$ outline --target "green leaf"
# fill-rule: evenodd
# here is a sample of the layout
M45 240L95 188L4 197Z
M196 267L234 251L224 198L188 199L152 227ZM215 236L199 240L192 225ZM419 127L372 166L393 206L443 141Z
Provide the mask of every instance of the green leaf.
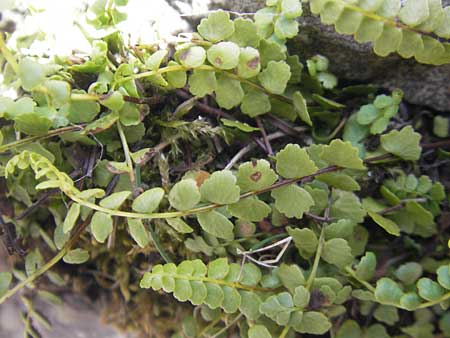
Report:
M107 94L109 95L102 96L99 102L104 106L112 110L113 111L119 111L122 109L125 102L123 98L123 94L118 91L114 91L114 92Z
M397 16L401 6L401 2L400 2L396 0L385 0L380 3L382 4L378 6L377 10L377 14L378 14L386 18L392 18L396 16Z
M130 191L122 191L120 192L114 193L109 196L106 197L100 201L99 205L104 208L115 210L119 209L124 202L130 197L131 193Z
M294 295L293 299L295 306L302 308L304 308L308 306L310 299L310 294L308 290L303 286L297 286L294 291Z
M80 264L84 263L89 260L89 252L85 250L78 248L76 249L71 250L63 257L63 261L68 264Z
M169 193L169 201L172 207L178 210L187 210L191 209L200 202L201 196L195 180L191 179L183 179L175 184L172 188Z
M0 272L0 296L4 294L9 288L10 285L12 281L12 274L8 272Z
M219 106L225 109L230 109L234 107L239 105L242 101L244 96L244 92L241 86L240 81L232 79L223 74L219 74L217 78L217 87L215 92L216 96L216 100Z
M230 267L228 263L228 259L226 258L219 258L214 260L209 263L207 268L208 272L208 277L212 279L221 280L225 279L230 270Z
M71 86L66 81L54 80L49 80L44 83L45 86L51 99L52 104L55 108L59 108L65 104L69 102L71 93Z
M261 130L259 128L253 127L246 123L237 121L238 120L230 120L225 118L221 118L220 120L223 124L224 126L238 129L238 130L248 133Z
M352 235L355 227L355 223L351 220L347 219L340 219L339 221L332 223L325 227L324 232L325 230L325 239L340 238L346 238Z
M92 132L97 132L109 129L111 127L116 123L119 118L118 114L116 113L111 113L103 116L98 119L87 125L83 131L81 133L82 135L86 135Z
M255 117L266 113L270 111L271 107L269 96L266 94L256 90L249 90L243 98L240 108L243 113L251 117Z
M255 162L246 162L240 165L237 174L237 183L240 187L242 192L246 192L252 190L260 190L266 188L270 186L277 181L278 177L275 172L271 169L270 164L267 160L262 159Z
M276 94L283 94L286 88L288 82L290 78L291 74L289 65L284 61L269 61L267 66L258 76L258 78L264 88L270 92Z
M391 326L398 322L399 318L398 311L396 307L385 305L379 305L374 312L374 317L379 321L387 324Z
M204 231L216 237L221 238L228 240L233 240L234 236L233 232L234 226L225 216L220 213L216 211L209 211L211 212L201 213L197 215L198 222Z
M450 118L447 118L443 116L436 115L433 120L433 133L437 136L441 138L444 138L450 135Z
M237 44L241 47L252 47L257 48L260 42L260 38L257 32L257 27L253 21L249 19L239 18L234 20L234 32L232 36L227 39Z
M180 70L179 71L175 71L167 72L165 75L170 86L174 88L182 88L186 85L187 79L187 75L186 71ZM170 61L167 66L176 66L179 64L174 61Z
M359 110L356 115L357 117L357 122L362 125L367 125L371 123L378 117L380 113L378 109L372 104L366 104L368 105L363 105Z
M166 222L173 228L178 232L183 233L192 233L194 230L185 222L180 218L168 218L170 219L166 219Z
M401 42L402 36L402 30L399 28L390 26L385 24L382 31L381 35L375 40L374 45L374 50L377 55L384 57L388 56L390 53L395 52L398 48Z
M312 122L308 111L306 101L302 95L301 92L297 91L292 95L293 102L295 109L301 120L308 124L308 125L312 126Z
M48 118L44 116L40 116L34 113L29 113L27 114L22 114L14 118L15 122L15 126L17 130L29 135L37 135L35 136L47 134L48 131L52 125L52 121L48 119Z
M332 187L342 190L349 191L359 191L361 188L357 181L352 177L348 175L341 172L329 172L321 175L317 177L317 180L325 183Z
M283 262L276 271L277 275L280 279L283 285L288 289L292 291L299 286L306 283L302 270L296 264L288 265Z
M443 9L443 14L440 21L438 25L434 31L434 33L441 37L446 38L450 38L450 7L448 6L444 8Z
M281 61L286 59L286 55L282 48L277 42L264 39L260 42L259 50L261 61L261 66L266 67L270 61Z
M223 307L225 313L233 313L237 311L241 302L241 297L238 291L234 288L227 286L223 286L224 298L223 304L222 305L222 309Z
M382 278L377 281L376 288L374 293L376 300L382 304L389 305L397 306L400 304L400 300L403 295L403 292L399 285L391 279L387 278Z
M301 333L306 333L318 335L321 335L329 331L331 327L331 323L327 316L322 313L314 311L303 312L303 317L300 323L295 326L295 330Z
M281 3L281 12L285 17L290 18L296 18L302 15L302 5L300 1L296 0L282 0Z
M375 254L372 252L366 252L356 267L356 271L355 272L357 277L361 279L366 281L370 281L373 277L375 273L377 262Z
M211 64L217 68L227 70L235 68L239 64L240 49L238 45L232 42L220 42L210 47L207 52L207 56L208 60Z
M368 211L368 215L374 220L374 222L381 226L385 231L392 235L396 236L400 236L400 229L398 225L393 221L376 213L377 212Z
M296 144L288 144L285 148L277 153L276 158L276 170L282 177L287 178L299 178L307 176L312 174L318 171L318 169L314 162L311 160L306 150L301 148Z
M30 276L34 274L43 264L43 258L39 250L40 249L34 249L27 254L25 258L25 269L27 276Z
M100 243L104 243L107 238L111 233L113 229L113 221L111 216L107 214L100 212L95 212L90 223L91 231L95 239Z
M272 190L271 195L275 200L275 205L277 209L288 217L294 217L299 219L303 218L304 212L308 212L310 209L310 207L314 205L314 201L309 193L305 190L296 185L291 185L283 187Z
M450 336L450 313L448 312L442 316L439 321L439 327L442 332L443 332L444 336Z
M266 327L262 325L253 325L248 331L248 337L251 338L272 338L272 336Z
M351 252L351 249L347 241L341 238L334 238L327 241L324 244L321 256L323 260L340 268L343 268L351 264L353 260L353 256Z
M184 66L190 68L196 68L204 64L205 60L206 60L206 52L204 48L199 46L191 46L189 47L181 50L177 52L176 56L177 56L180 63Z
M303 257L308 258L312 256L316 252L318 241L316 234L310 229L306 228L301 229L289 227L286 228L290 236L292 236L295 245Z
M440 267L439 267L436 272L437 274L437 279L439 284L443 287L448 290L450 290L450 265L444 265Z
M70 207L64 220L63 227L63 232L66 233L70 232L75 225L76 221L78 218L80 214L80 204L76 203L72 203Z
M359 338L363 336L362 333L361 329L356 321L352 320L346 320L339 328L336 334L336 338Z
M119 112L119 118L121 123L125 126L131 126L139 124L141 121L141 114L138 108L135 104L129 102L125 102L122 108Z
M128 225L128 229L131 235L137 244L142 248L146 247L150 240L149 235L142 222L140 219L135 219L129 218L127 221Z
M294 310L294 306L293 302L292 297L288 292L281 292L281 293L268 297L260 306L260 312L273 320L280 326L284 326L288 324L291 316L291 314Z
M254 286L258 285L261 280L262 276L262 275L261 271L259 267L252 263L245 263L242 269L242 276L240 280L240 283L244 285L250 286Z
M320 157L326 161L330 164L339 166L345 168L364 170L365 168L363 162L359 156L359 152L357 148L353 147L350 142L345 142L339 139L335 139L328 145L324 147Z
M137 212L142 213L151 213L155 211L158 207L165 194L164 190L161 188L153 188L148 190L147 190L135 198L132 204L132 209Z
M232 216L249 221L257 222L262 220L270 214L271 210L270 206L260 200L256 197L250 197L241 200L234 204L228 205L228 210Z
M259 311L260 304L263 303L261 299L256 293L248 291L240 291L241 299L241 305L240 303L239 310L250 320L257 320L261 315Z
M208 18L202 19L200 23L197 28L197 30L201 36L207 40L212 42L216 42L221 41L231 36L234 32L234 25L231 20L228 12L221 11L217 11L209 14Z
M221 306L224 300L224 293L221 287L215 284L210 283L206 283L205 286L206 286L207 294L206 298L203 302L208 305L209 308L213 309L217 308Z
M227 170L223 170L221 171L216 171L204 181L200 188L200 192L203 199L217 204L231 204L235 203L239 201L240 195L240 189L238 185L236 185L236 178L231 171Z
M412 311L414 310L420 305L421 301L421 300L418 295L414 292L408 292L410 293L406 293L401 297L400 301L400 305L408 310Z
M189 83L189 89L191 93L195 96L199 97L203 97L206 95L211 94L217 89L217 84L215 72L211 71L202 70L194 69L192 75L190 75L188 85Z
M193 293L191 285L189 281L187 280L179 279L175 279L175 284L173 293L175 298L179 301L182 302L186 301L192 297L192 293Z
M418 280L417 285L418 292L419 296L429 301L435 301L440 299L445 293L445 289L440 286L439 284L428 278L422 278Z
M429 10L428 1L418 0L408 0L403 7L399 10L399 19L404 23L409 26L413 27L419 25L427 19L429 15Z
M422 265L416 262L407 262L409 263L402 264L395 272L395 276L402 282L407 285L409 285L413 284L422 276L423 270Z
M392 97L385 95L378 95L374 101L373 105L374 105L375 108L380 109L386 108L394 104Z
M161 64L165 58L169 51L165 50L159 50L155 52L146 60L145 65L148 69L155 71L159 69Z
M299 25L296 19L292 19L288 18L285 16L280 16L275 20L274 30L276 37L282 40L287 39L289 39L295 37L298 33L299 29Z
M388 133L389 134L382 135L380 139L382 148L388 152L393 154L405 160L409 160L414 161L420 159L421 150L420 143L421 135L415 132L411 126L407 126L400 130L401 131L394 130Z
M258 50L251 47L246 47L241 49L239 57L239 62L237 66L237 72L238 76L245 79L252 78L259 74L261 67L260 56Z
M45 79L45 73L44 66L30 58L25 58L19 61L18 68L18 75L21 81L21 85L24 90L28 91L32 90L43 83Z
M56 247L60 250L62 249L65 243L69 240L70 236L70 234L68 233L64 233L63 230L63 223L61 223L57 225L54 231L53 237L53 241L54 241Z

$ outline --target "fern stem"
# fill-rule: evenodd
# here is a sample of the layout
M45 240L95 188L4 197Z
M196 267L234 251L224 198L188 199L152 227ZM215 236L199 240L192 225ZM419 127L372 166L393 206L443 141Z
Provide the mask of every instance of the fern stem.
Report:
M214 334L215 335L210 336L210 338L216 338L219 336L240 320L243 316L243 313L241 313L235 317L232 321L223 328Z
M212 321L212 322L207 325L199 332L198 337L200 337L200 338L206 335L207 332L220 322L222 321L222 316L218 316L217 318Z
M14 288L10 289L0 297L0 304L1 304L14 295L23 288L27 285L35 280L49 270L65 256L77 241L83 232L90 223L91 217L88 217L84 222L80 224L73 236L70 239L64 246L60 252L44 265L42 266L32 274L15 286Z
M199 277L187 275L180 275L176 273L171 273L163 272L158 275L162 276L166 276L170 277L174 279L178 279L192 281L196 281L204 283L208 283L226 286L236 289L240 289L248 291L259 292L272 292L278 289L253 286L246 285L236 282L230 282L225 280L209 278L210 277ZM154 275L151 272L150 275Z
M316 276L320 260L323 247L324 243L324 236L325 232L324 231L324 226L323 228L322 226L320 235L317 249L312 269L307 281L306 285L306 289L310 290Z
M450 292L444 294L441 298L433 301L429 301L421 304L416 307L416 309L421 309L433 306L441 303L446 301L450 299Z
M133 196L136 191L136 178L133 166L133 163L130 154L130 152L127 140L120 121L118 121L117 124L117 128L121 141L125 157L126 162L128 167L130 180L132 188L133 188Z
M209 65L204 65L194 68L197 70L203 70L216 72L250 86L271 96L280 100L291 104L293 103L292 99L284 95L274 94L270 92L266 89L258 84L243 78L231 72L224 70L219 69ZM131 75L123 78L117 81L116 86L126 81L139 79L171 72L180 71L187 71L191 69L180 65L175 65L173 66L169 66L163 67L157 70L148 71Z
M82 130L84 128L81 126L77 125L75 126L69 126L49 131L46 135L34 136L28 137L17 141L2 145L0 145L0 153L4 152L23 145L44 140L52 137L64 134L70 132Z
M156 249L160 255L164 260L166 263L170 263L173 262L171 258L168 255L160 243L158 235L157 235L153 226L150 222L146 222L147 225L150 232L151 238L153 242Z
M374 287L369 283L358 277L355 272L351 267L346 267L345 270L350 276L356 280L361 284L367 288L367 289L373 293L375 292L375 287Z
M279 336L279 338L285 338L287 335L289 331L290 327L291 326L285 326Z

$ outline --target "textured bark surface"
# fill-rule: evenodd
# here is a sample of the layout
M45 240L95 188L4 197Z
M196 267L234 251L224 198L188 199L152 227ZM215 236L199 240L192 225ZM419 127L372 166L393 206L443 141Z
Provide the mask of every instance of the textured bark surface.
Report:
M351 36L338 34L334 31L332 26L322 25L319 18L311 14L308 9L309 5L305 3L303 16L299 19L300 25L300 34L289 43L291 54L298 54L303 57L309 57L319 53L330 58L331 71L341 79L373 83L389 89L400 88L405 92L405 99L410 103L422 105L441 111L450 111L450 65L438 66L431 66L420 64L411 59L407 60L393 54L386 58L377 57L373 52L371 44L360 44L354 41ZM211 0L210 9L220 8L238 12L254 12L264 6L265 0ZM443 6L450 6L450 0L442 0Z

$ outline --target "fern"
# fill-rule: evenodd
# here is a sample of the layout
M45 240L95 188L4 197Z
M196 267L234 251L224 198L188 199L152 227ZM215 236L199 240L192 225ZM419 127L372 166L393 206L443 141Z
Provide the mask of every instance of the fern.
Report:
M408 0L402 8L400 0L378 0L374 1L360 0L355 1L339 0L310 0L310 6L312 13L320 15L323 24L333 24L338 33L354 35L355 40L361 43L368 42L373 42L373 47L376 54L384 57L395 51L404 58L409 58L413 57L419 62L428 64L439 65L450 63L450 45L447 41L450 37L450 10L449 6L443 9L439 0Z
M258 309L261 299L257 292L271 292L276 289L260 287L261 273L260 269L252 263L243 264L242 270L240 265L235 263L229 264L226 258L220 258L210 262L207 267L201 260L186 260L177 266L172 263L154 266L151 272L145 273L139 285L143 288L151 288L156 291L162 289L166 292L172 293L176 299L183 302L189 301L194 305L206 304L212 309L221 308L227 313L234 313L239 309L251 319L255 319L255 311L251 311L252 307Z

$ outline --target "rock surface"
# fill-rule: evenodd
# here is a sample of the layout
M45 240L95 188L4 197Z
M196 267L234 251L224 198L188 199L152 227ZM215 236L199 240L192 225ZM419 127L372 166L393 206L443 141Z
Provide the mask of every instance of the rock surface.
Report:
M319 18L310 13L308 4L304 4L304 15L299 19L300 25L300 34L289 43L291 54L298 54L304 57L309 57L319 53L330 58L331 71L341 79L373 83L389 89L400 88L405 92L405 100L411 103L426 106L439 111L450 111L450 65L432 66L420 64L411 59L407 60L393 54L386 58L382 58L375 55L372 50L371 44L360 44L354 41L352 37L347 35L341 35L335 32L332 26L322 25ZM238 12L254 12L264 6L265 0L211 0L210 9L220 8ZM450 6L450 0L442 0L443 6Z

